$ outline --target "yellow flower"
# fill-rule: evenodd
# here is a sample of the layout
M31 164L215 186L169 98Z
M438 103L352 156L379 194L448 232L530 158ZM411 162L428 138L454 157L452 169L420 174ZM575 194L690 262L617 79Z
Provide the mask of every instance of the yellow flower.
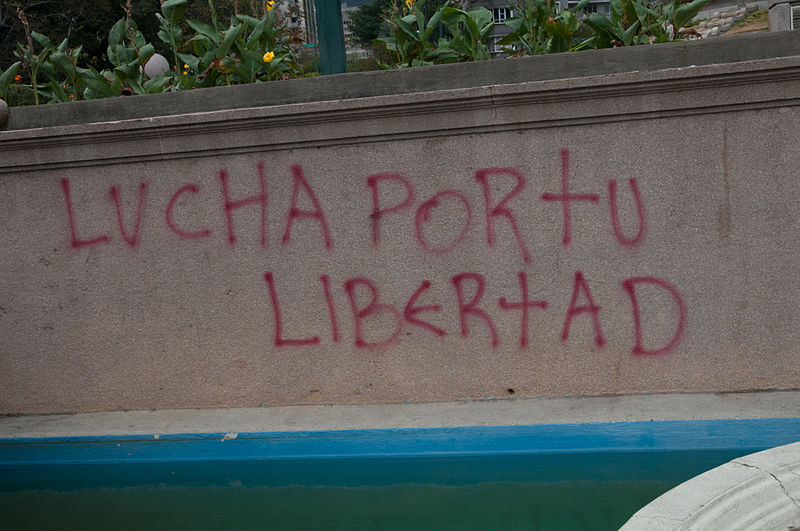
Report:
M409 8L407 9L412 9L414 4L414 0L405 0L405 5Z
M266 3L267 11L270 11L275 8L276 4L276 1L274 0L268 0Z
M264 54L263 59L264 62L269 63L273 60L275 56L274 52L270 51L269 51Z
M189 70L190 66L188 64L184 64L183 66L185 70Z

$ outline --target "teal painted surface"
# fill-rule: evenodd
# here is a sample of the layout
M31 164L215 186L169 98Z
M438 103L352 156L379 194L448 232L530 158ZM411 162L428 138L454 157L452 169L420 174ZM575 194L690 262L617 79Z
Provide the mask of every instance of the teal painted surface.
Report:
M768 419L599 423L549 425L268 433L155 435L16 439L0 439L0 512L3 529L331 529L483 529L616 530L637 510L672 487L696 475L745 454L800 439L800 419Z
M0 466L24 464L66 464L277 459L318 459L452 456L660 451L729 450L754 451L800 441L800 418L596 423L511 426L293 432L241 433L231 438L222 433L163 435L153 435L18 439L0 439Z
M7 529L343 529L520 529L597 530L616 529L639 508L685 479L739 456L741 451L703 451L685 452L633 452L455 457L183 462L140 464L57 465L4 467L0 480L0 513Z
M318 49L320 61L320 70L322 75L346 73L346 58L340 0L315 0L316 19L319 45Z

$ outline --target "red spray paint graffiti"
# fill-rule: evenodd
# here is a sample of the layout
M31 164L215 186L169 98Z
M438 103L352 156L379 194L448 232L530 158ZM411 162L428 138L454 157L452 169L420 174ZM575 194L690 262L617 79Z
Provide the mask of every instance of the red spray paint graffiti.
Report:
M218 170L219 188L207 182L185 182L156 196L147 182L140 182L134 211L122 199L133 191L115 184L107 189L105 212L98 190L87 189L82 182L77 203L68 177L60 180L66 213L66 232L72 249L78 250L115 242L134 250L160 225L148 221L148 212L163 199L163 227L170 236L198 244L213 238L212 227L226 227L216 232L231 245L269 246L268 212L278 204L288 206L282 225L281 247L292 245L293 232L332 255L337 212L326 213L324 191L300 164L292 164L283 190L291 190L290 195L270 194L264 162L259 162L253 175L236 175L236 189L252 190L234 197L229 169ZM490 276L471 271L450 275L448 280L424 279L397 286L380 286L363 274L334 283L326 272L315 272L319 282L321 309L330 326L330 336L303 329L286 332L276 277L269 271L263 277L273 316L275 347L312 347L352 340L357 349L387 348L415 330L431 341L443 340L452 332L464 339L479 340L486 337L493 349L510 340L501 336L503 319L514 319L520 331L513 341L523 349L530 347L531 319L540 312L552 312L552 304L529 293L529 271L517 271L518 295L491 296ZM519 213L547 201L561 203L562 246L573 244L572 208L581 203L599 204L600 194L570 192L570 152L564 148L560 153L560 193L546 193L533 197L527 176L515 168L497 166L476 170L473 179L463 179L464 189L445 188L419 200L412 178L388 171L367 176L353 192L351 210L359 211L368 235L366 244L379 253L388 227L407 226L406 230L391 235L393 248L399 235L409 239L408 248L442 262L459 249L474 252L465 242L481 241L485 252L497 252L507 263L510 250L500 248L498 231L511 229L508 240L523 264L533 263L525 236L539 228L525 225L529 218ZM665 280L650 276L625 278L621 285L630 302L634 337L631 352L636 355L660 355L675 351L686 332L687 310L678 288ZM630 195L621 212L616 180L607 180L609 243L625 248L643 247L647 238L646 195L636 178L628 179ZM583 271L574 271L571 294L566 299L560 341L569 342L572 329L588 326L596 348L607 345L602 326L603 307L597 302ZM673 336L665 345L653 345L644 329L637 286L657 286L672 298L677 319ZM256 233L241 241L235 223L237 216L257 216ZM349 320L341 320L335 308L339 285L350 308ZM282 291L287 306L295 311L309 302L293 300L291 290ZM96 232L89 236L78 228L78 221L91 219ZM471 213L475 201L483 203L484 217L475 222ZM401 291L404 303L391 304L383 294ZM471 231L485 228L485 240L476 236L467 238ZM437 283L447 287L447 300L436 288ZM636 219L637 224L626 223L624 231L621 219ZM446 322L457 323L457 330L448 330ZM395 251L386 250L388 262ZM118 230L119 240L110 235ZM216 219L207 217L216 212Z

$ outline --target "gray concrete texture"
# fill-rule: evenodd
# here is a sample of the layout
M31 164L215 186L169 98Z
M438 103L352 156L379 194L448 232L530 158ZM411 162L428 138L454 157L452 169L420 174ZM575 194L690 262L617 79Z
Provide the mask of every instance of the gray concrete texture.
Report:
M497 398L794 389L800 380L797 175L800 164L800 56L756 61L202 113L0 132L1 262L5 281L0 289L0 412L47 413L132 409L242 407L308 404L363 404Z
M770 31L781 32L792 30L792 2L789 0L769 0L768 11L768 19Z

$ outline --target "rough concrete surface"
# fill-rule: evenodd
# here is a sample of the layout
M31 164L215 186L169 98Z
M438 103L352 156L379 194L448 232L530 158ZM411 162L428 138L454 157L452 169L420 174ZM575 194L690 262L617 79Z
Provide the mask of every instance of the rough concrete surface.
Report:
M758 61L244 109L0 132L0 227L0 264L5 276L0 292L0 413L55 413L126 409L250 407L307 404L351 404L683 392L721 392L797 388L800 376L797 172L800 167L800 56Z

